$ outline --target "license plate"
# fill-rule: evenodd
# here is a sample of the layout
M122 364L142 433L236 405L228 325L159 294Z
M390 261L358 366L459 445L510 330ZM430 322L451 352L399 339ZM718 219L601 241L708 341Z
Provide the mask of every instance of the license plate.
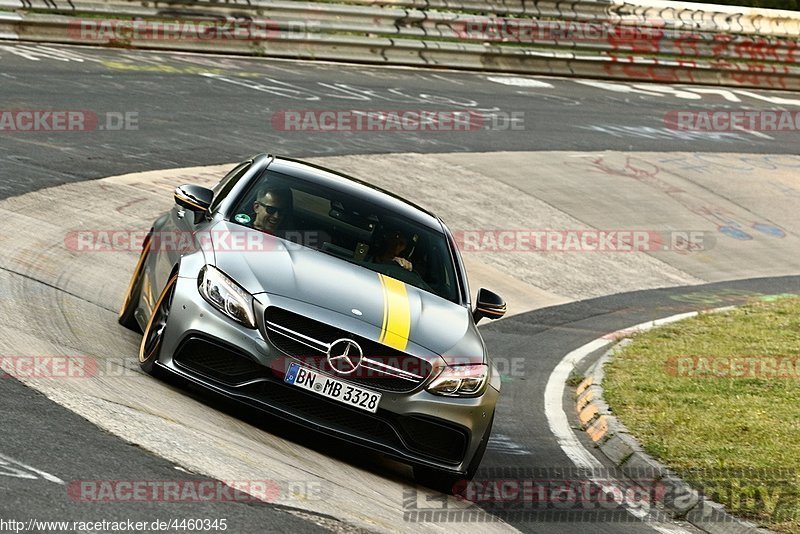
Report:
M291 363L285 377L285 382L313 392L325 397L374 413L377 411L381 394L364 389L308 369L296 363Z

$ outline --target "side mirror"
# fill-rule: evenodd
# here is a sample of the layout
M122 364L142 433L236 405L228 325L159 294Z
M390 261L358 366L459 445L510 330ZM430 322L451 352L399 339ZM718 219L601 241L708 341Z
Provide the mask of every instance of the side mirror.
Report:
M175 202L180 206L196 213L203 213L207 212L213 199L213 190L197 185L189 184L185 184L176 188L174 194Z
M498 319L504 316L506 312L506 302L497 294L482 287L478 292L476 306L473 312L473 319L476 324L483 318Z

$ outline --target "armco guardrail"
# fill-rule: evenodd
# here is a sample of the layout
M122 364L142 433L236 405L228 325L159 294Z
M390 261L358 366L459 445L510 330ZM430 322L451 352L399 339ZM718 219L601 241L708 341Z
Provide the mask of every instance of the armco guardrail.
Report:
M473 69L507 72L790 89L800 90L800 68L797 64L800 13L652 0L637 5L618 1L589 0L564 2L525 0L452 1L448 0L350 0L341 3L261 0L211 1L0 0L0 39L9 39L262 55L266 56Z

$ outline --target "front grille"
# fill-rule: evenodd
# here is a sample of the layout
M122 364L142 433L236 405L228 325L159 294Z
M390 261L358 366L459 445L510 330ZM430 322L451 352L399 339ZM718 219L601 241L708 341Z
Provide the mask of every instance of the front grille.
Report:
M425 360L329 325L289 311L273 306L266 309L265 318L269 340L276 347L289 356L301 360L309 366L342 379L375 389L399 392L405 392L413 390L426 380L431 371L431 364ZM343 338L350 339L358 343L364 353L361 364L354 372L345 375L334 370L327 360L327 351L331 343Z

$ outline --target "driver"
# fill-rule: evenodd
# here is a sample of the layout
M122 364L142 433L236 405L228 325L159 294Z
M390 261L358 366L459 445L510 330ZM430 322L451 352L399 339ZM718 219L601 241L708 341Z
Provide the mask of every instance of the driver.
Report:
M292 203L292 196L290 190L282 188L266 188L258 191L253 207L256 216L252 227L274 235L282 230L290 214Z

